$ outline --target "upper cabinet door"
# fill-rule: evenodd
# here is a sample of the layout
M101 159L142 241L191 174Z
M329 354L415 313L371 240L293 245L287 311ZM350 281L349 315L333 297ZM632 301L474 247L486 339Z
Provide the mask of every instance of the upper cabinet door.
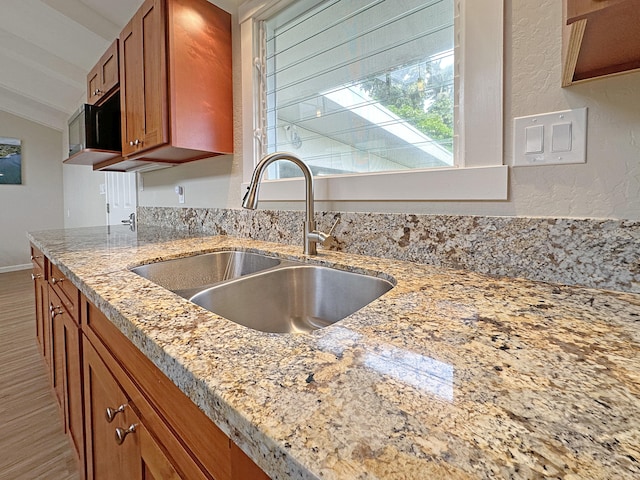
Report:
M165 24L164 4L163 0L147 0L120 34L120 60L122 75L121 92L123 157L167 143L166 119L167 109L167 86Z
M116 39L107 50L87 76L87 103L92 104L98 103L119 84L118 40Z
M122 160L105 165L111 170L124 171L130 168L138 168L140 163L151 161L175 164L233 152L233 125L231 35L231 15L206 0L146 0L120 35L120 81L122 145Z

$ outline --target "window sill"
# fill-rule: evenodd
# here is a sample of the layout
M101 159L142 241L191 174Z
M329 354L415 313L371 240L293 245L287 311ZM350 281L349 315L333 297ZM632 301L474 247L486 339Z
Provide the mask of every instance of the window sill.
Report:
M355 176L314 177L314 195L316 201L407 201L506 200L508 195L508 167L504 165L492 166L444 169L424 171L395 172L391 173L385 172ZM261 182L259 199L263 201L304 201L304 192L303 177L294 179L266 180ZM249 182L242 182L242 192L246 190Z

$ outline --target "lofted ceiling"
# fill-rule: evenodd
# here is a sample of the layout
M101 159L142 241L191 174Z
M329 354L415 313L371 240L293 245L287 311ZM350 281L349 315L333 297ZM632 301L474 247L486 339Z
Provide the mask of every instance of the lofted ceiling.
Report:
M0 19L0 109L50 127L63 130L70 115L84 100L86 93L86 75L138 8L142 0L2 0Z
M133 15L143 0L0 0L0 109L13 114L59 130L64 130L69 117L86 98L86 75ZM232 0L221 1L224 8L237 3Z

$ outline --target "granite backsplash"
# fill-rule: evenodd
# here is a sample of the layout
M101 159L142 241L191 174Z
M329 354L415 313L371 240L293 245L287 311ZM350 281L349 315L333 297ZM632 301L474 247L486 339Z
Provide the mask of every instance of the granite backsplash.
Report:
M316 216L318 229L327 232L338 219L333 233L336 239L331 246L331 250L444 266L500 276L517 277L548 282L640 293L640 221L554 218L428 215L338 212L318 212ZM159 226L214 235L229 235L302 246L302 227L305 212L297 211L249 210L194 208L137 207L138 224Z

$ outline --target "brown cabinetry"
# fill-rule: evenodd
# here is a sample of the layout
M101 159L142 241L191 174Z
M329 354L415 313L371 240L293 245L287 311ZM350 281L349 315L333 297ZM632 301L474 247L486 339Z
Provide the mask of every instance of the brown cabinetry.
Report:
M47 321L49 325L51 350L50 355L50 376L55 395L62 415L64 430L68 435L79 463L82 467L84 460L84 443L82 373L82 355L81 334L77 316L79 301L79 293L75 286L65 277L55 265L50 264L48 298Z
M130 446L131 454L137 457L142 468L125 478L176 478L230 480L260 480L269 478L164 375L92 304L83 300L83 313L85 338L85 402L87 439L102 435L111 443L104 450L113 448L115 430L104 421L106 408L136 413L135 420L128 418L120 421L119 427L126 430L135 424L131 437L139 444ZM87 465L102 465L102 449L87 445ZM119 392L105 402L98 402L90 397L107 397L106 391ZM106 387L99 387L97 378L111 378L103 382ZM91 432L94 427L99 433L105 428L110 428L109 432L102 434ZM103 366L95 367L99 358ZM125 465L130 460L121 460Z
M123 171L144 168L176 164L233 152L232 58L231 45L231 15L206 0L146 0L87 77L87 102L98 104L120 92L122 152L94 150L64 161L71 164L92 165L94 170Z
M231 40L230 15L206 0L146 0L122 32L119 39L120 45L121 94L123 160L98 164L96 168L115 170L125 170L139 165L141 160L170 163L179 163L233 152L232 115Z
M564 0L563 63L564 67L562 85L567 86L577 82L626 72L640 68L640 37L639 33L640 17L640 2L636 0Z
M36 289L36 328L37 338L47 364L54 393L59 405L64 428L76 454L82 479L161 479L268 480L268 476L248 457L183 393L105 317L101 311L85 298L63 272L32 245L34 285Z
M170 461L143 425L129 397L89 341L85 337L83 350L84 356L84 381L87 442L87 462L86 475L88 480L111 479L115 480L128 479L181 479Z
M34 283L34 290L36 309L36 337L40 353L44 357L48 365L49 353L49 342L50 334L48 330L47 314L48 302L48 285L46 275L45 257L41 251L32 245L31 247L32 273L32 279Z
M94 105L99 102L109 94L119 83L118 39L116 39L87 76L87 103Z
M164 37L165 32L164 23L165 11L161 0L147 0L121 32L120 38L122 54L121 58L123 77L121 94L123 157L136 152L153 148L167 142L166 119L167 113L166 43Z

